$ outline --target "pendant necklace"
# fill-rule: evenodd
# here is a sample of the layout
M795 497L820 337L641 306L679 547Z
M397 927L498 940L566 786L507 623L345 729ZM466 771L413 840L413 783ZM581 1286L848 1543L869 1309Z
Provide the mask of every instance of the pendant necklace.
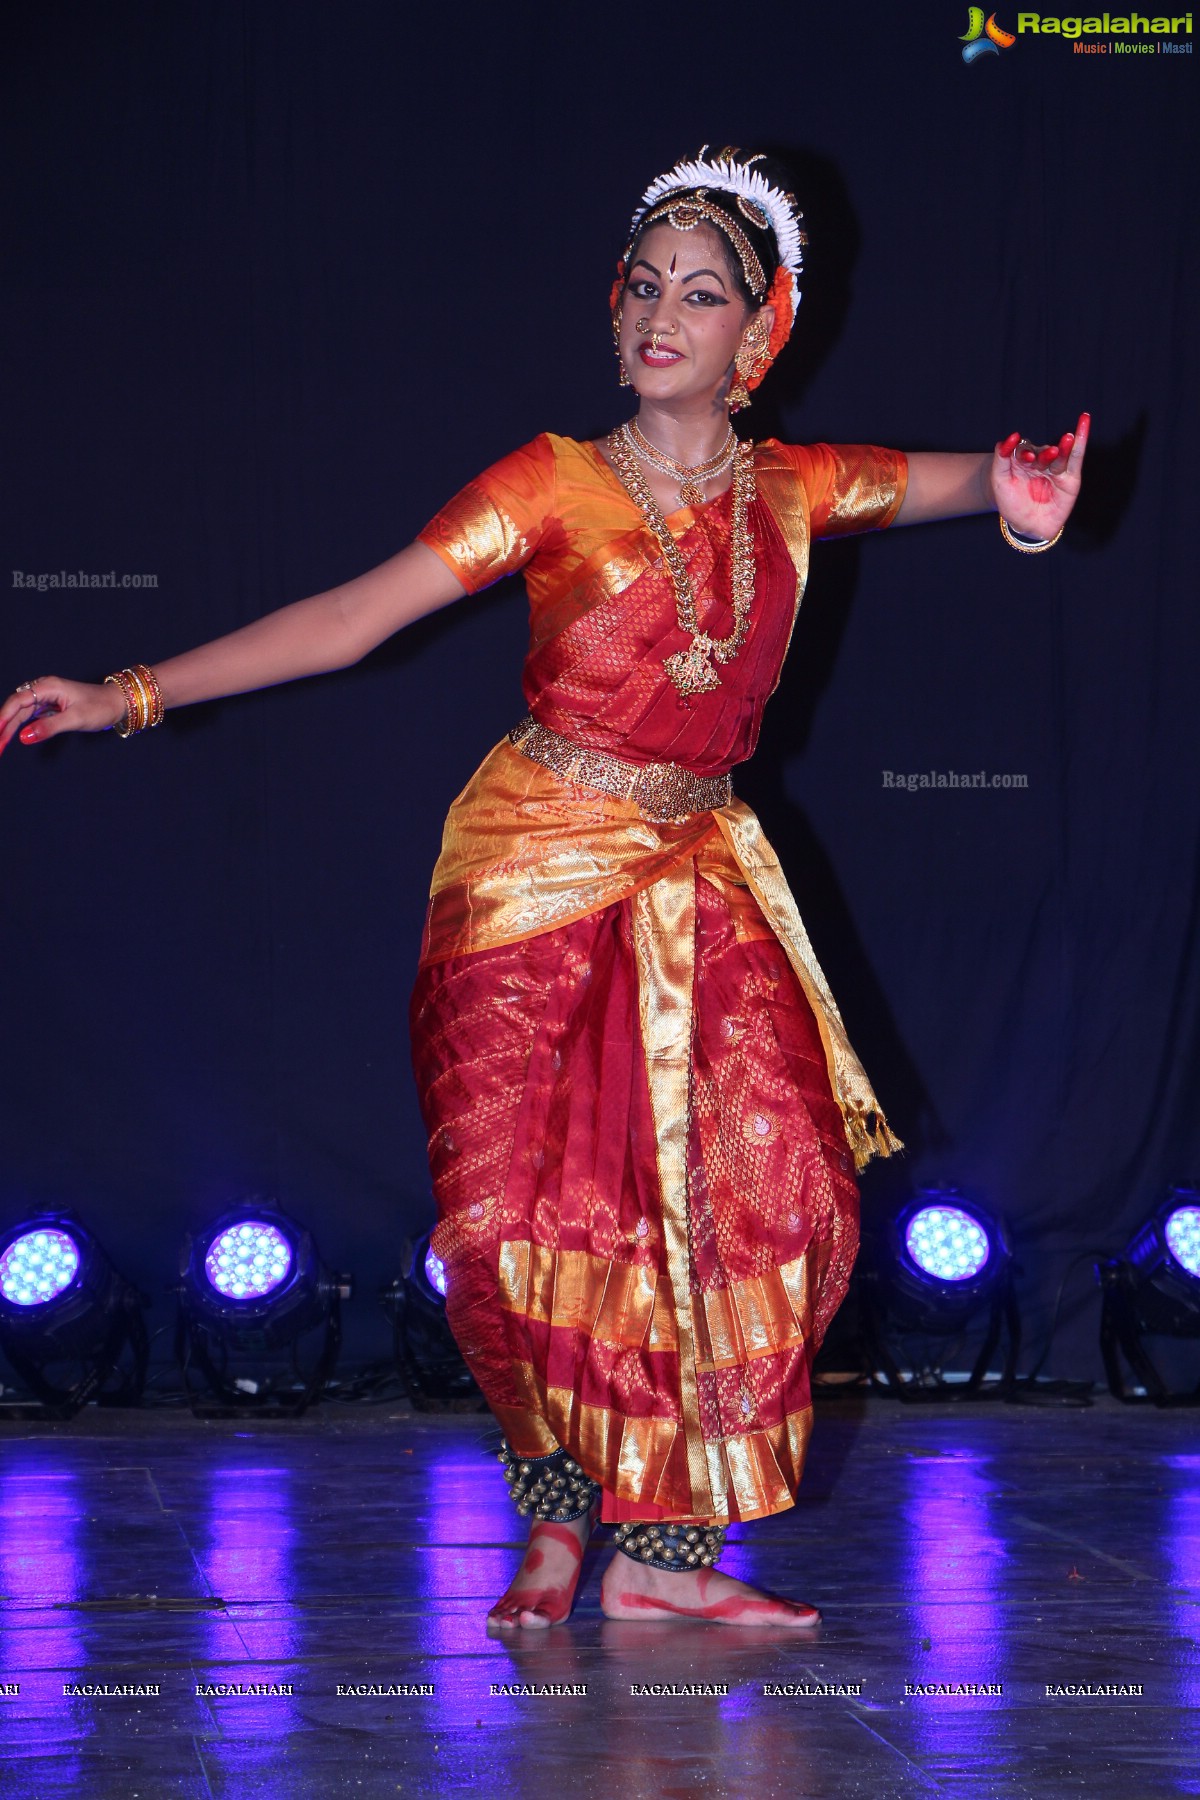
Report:
M725 440L716 454L701 464L690 466L672 459L650 442L640 430L635 420L630 420L620 428L628 445L639 459L657 471L673 478L679 485L680 507L704 505L706 500L704 485L722 475L733 460L738 441L731 425Z
M755 578L754 549L746 512L756 496L752 444L735 441L731 454L733 463L731 539L732 543L730 596L734 617L732 630L719 640L700 630L696 610L696 599L683 556L643 476L628 440L628 426L609 434L608 449L617 473L657 540L674 585L678 627L691 635L691 646L665 659L664 669L683 697L715 691L721 684L714 662L725 663L737 655L748 633Z

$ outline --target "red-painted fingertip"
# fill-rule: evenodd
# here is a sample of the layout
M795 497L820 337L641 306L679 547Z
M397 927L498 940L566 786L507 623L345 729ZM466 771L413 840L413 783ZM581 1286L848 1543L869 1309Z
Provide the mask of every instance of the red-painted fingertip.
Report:
M998 453L1002 456L1010 456L1020 441L1020 433L1013 432L1003 439L998 447Z
M26 727L20 731L19 736L23 743L32 743L38 740L38 732L32 727Z
M1037 462L1037 453L1031 449L1021 451L1019 460L1028 465Z
M1038 460L1043 466L1047 466L1055 460L1059 454L1059 450L1057 446L1047 446L1038 453Z

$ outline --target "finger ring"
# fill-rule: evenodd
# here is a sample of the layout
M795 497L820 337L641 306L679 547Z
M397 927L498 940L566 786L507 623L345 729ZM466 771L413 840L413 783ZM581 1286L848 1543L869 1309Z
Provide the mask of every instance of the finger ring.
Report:
M19 684L14 690L14 692L35 692L35 688L34 683L26 681Z

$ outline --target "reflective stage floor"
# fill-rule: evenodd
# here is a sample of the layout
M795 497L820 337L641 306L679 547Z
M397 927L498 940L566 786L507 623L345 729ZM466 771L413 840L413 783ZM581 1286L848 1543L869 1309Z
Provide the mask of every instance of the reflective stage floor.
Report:
M1088 1411L843 1399L821 1402L802 1502L784 1517L735 1530L721 1567L822 1607L824 1625L800 1636L715 1626L610 1623L598 1612L599 1533L571 1624L513 1642L486 1636L482 1616L515 1567L518 1533L484 1416L418 1416L394 1406L327 1406L296 1422L198 1422L183 1412L86 1413L68 1426L0 1425L0 1794L27 1800L228 1796L232 1800L348 1795L618 1796L620 1800L949 1796L957 1800L1152 1799L1200 1793L1200 1413L1126 1409L1105 1398ZM431 1693L338 1694L358 1684ZM87 1686L157 1692L87 1694ZM506 1693L561 1686L585 1693Z

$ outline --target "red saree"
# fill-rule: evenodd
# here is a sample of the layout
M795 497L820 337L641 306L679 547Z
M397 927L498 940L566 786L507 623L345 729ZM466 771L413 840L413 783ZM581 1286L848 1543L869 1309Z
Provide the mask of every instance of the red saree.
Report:
M811 1428L810 1362L844 1293L858 1242L855 1166L897 1147L847 1037L775 857L750 810L738 802L670 823L551 773L506 741L491 753L451 810L436 871L412 1013L414 1059L440 1216L433 1243L447 1266L449 1320L465 1356L514 1450L534 1456L563 1445L604 1489L603 1518L724 1521L762 1516L793 1504ZM523 566L531 603L531 643L522 685L532 715L579 744L635 763L672 762L699 776L721 774L753 752L765 703L778 680L806 576L809 535L888 525L904 497L904 457L869 447L757 447L751 521L757 576L749 633L714 694L681 698L662 663L690 641L677 625L673 584L638 509L592 445L542 436L467 487L421 534L471 592ZM729 632L729 495L669 519L687 561L702 627L717 638Z

